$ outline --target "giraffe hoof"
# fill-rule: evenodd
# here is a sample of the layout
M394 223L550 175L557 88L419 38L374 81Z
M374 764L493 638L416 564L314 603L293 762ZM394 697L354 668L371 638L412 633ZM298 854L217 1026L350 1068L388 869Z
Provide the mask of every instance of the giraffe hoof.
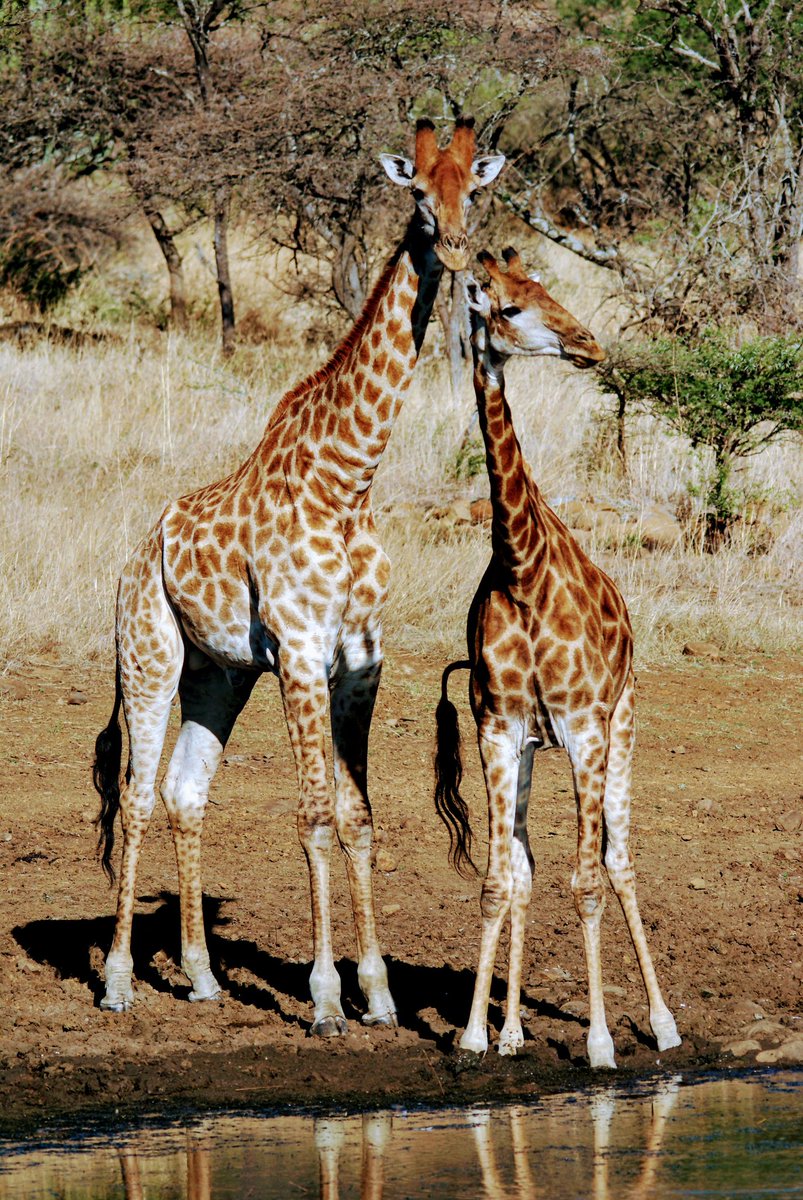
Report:
M133 998L120 998L116 999L105 996L100 999L99 1007L103 1011L118 1013L127 1012L131 1010L133 1006Z
M375 1026L389 1028L398 1028L398 1020L396 1012L392 1010L377 1014L367 1013L362 1016L362 1023L367 1026L371 1027Z
M205 1001L223 999L223 990L218 986L215 991L203 992L192 990L188 995L188 1000L193 1003L197 1003Z
M328 1016L317 1019L313 1024L310 1030L310 1035L325 1038L332 1038L341 1036L347 1033L347 1023L344 1017L340 1015Z
M509 1040L500 1040L497 1047L498 1054L501 1056L516 1056L523 1045L523 1039L520 1041L512 1038Z

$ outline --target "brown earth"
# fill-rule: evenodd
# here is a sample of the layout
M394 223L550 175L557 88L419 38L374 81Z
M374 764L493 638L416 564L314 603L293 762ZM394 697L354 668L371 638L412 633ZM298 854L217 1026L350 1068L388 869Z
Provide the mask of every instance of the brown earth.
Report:
M569 887L576 827L567 758L559 750L537 755L530 826L537 867L524 977L526 1047L519 1059L467 1059L453 1051L455 1032L466 1022L477 950L479 881L463 882L446 864L447 837L432 808L432 719L443 662L394 654L387 663L372 735L371 776L377 835L376 894L381 933L402 1025L396 1032L361 1027L350 909L342 862L333 862L333 925L351 1031L333 1044L308 1039L310 947L308 891L304 858L295 834L295 776L275 680L263 679L231 740L205 823L204 868L211 953L226 994L223 1001L191 1006L179 968L175 867L164 811L158 807L141 862L134 946L137 1004L129 1015L100 1012L103 956L111 940L114 899L94 858L96 799L87 775L91 747L112 706L112 671L33 661L0 680L0 860L4 890L0 934L0 1125L9 1132L66 1116L113 1108L122 1115L186 1105L389 1105L501 1098L580 1086L594 1078L584 1065L586 1003L581 938ZM638 681L640 726L634 797L634 841L642 911L663 987L684 1039L682 1047L659 1056L649 1032L643 991L618 905L609 903L602 933L608 1013L621 1075L739 1063L801 1061L800 991L803 974L799 661L755 657L722 663L685 660L675 667L642 671ZM485 800L470 714L461 702L469 800L481 842ZM501 962L490 1015L492 1027L501 1027L504 966Z

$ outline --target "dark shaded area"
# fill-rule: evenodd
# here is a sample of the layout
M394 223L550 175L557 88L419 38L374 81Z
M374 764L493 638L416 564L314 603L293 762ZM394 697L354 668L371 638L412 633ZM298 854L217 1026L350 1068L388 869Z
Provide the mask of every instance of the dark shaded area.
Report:
M212 969L228 995L242 1004L279 1015L283 1021L309 1030L312 1012L309 985L312 962L295 963L279 958L246 939L233 939L220 932L229 923L221 911L228 898L204 896L204 914ZM387 957L390 988L396 1001L400 1024L446 1053L453 1048L454 1032L437 1033L421 1013L433 1008L440 1018L455 1029L463 1028L470 1008L474 984L474 970L410 963ZM89 987L97 1006L105 987L93 959L105 954L113 938L114 916L96 918L37 920L11 930L16 941L31 959L54 969L61 978L74 978ZM138 898L140 905L155 905L151 911L134 914L132 944L135 979L161 992L170 992L185 999L190 989L179 968L181 958L179 900L176 894L166 892ZM342 1003L347 1020L358 1022L365 1009L354 959L340 959L336 965L342 981ZM524 993L521 1002L538 1018L586 1025L581 1019ZM496 975L492 985L489 1021L501 1029L507 983ZM283 996L309 1006L310 1020L301 1020L283 1004ZM243 970L255 977L253 982L234 977Z

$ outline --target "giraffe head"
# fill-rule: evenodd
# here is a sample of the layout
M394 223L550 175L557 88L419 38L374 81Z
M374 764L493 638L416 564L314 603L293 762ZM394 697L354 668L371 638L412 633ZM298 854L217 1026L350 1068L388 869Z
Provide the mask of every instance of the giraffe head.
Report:
M527 275L516 250L507 247L502 253L508 268L504 270L488 252L482 251L477 257L491 278L484 287L470 277L467 285L469 308L485 319L490 347L498 357L505 359L513 355L543 356L550 355L564 358L581 368L591 367L603 361L605 354L592 334L565 309L551 297L535 275Z
M443 151L439 148L432 122L425 119L417 121L415 161L399 156L384 154L379 158L390 179L398 185L410 188L418 210L424 234L432 241L435 253L444 266L453 271L465 269L468 264L467 214L475 192L495 179L505 162L504 155L476 156L474 118L458 118L450 143Z

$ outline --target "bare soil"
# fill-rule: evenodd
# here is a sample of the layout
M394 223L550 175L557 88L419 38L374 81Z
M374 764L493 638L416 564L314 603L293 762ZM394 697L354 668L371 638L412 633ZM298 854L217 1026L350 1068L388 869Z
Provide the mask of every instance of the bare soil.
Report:
M576 831L568 761L560 750L537 755L530 825L537 867L524 976L526 1051L517 1059L463 1057L452 1048L468 1014L479 935L479 881L464 882L447 866L447 836L431 807L433 719L443 661L392 654L387 662L372 734L370 773L377 834L376 895L382 940L402 1026L395 1032L361 1026L350 907L342 862L333 861L333 925L351 1031L332 1043L309 1038L310 922L306 868L295 830L295 774L275 680L261 681L232 738L214 788L205 827L204 874L210 951L226 998L191 1006L180 968L175 867L164 810L156 811L141 863L134 946L137 1005L128 1015L100 1012L103 957L111 939L114 898L94 858L96 798L88 774L94 736L107 720L112 698L112 670L32 661L0 680L0 862L3 882L0 957L0 1124L8 1133L72 1115L114 1110L123 1115L189 1105L364 1106L497 1099L581 1086L594 1078L585 1065L586 1002L581 937L569 887ZM683 1035L683 1046L659 1056L649 1032L644 994L621 913L611 895L602 933L608 1013L621 1075L719 1065L801 1061L802 886L800 661L755 657L721 663L691 661L640 673L633 837L641 906L665 994ZM468 795L480 844L485 830L485 800L472 723L458 677L451 686L462 711ZM500 957L490 1016L493 1028L501 1027L505 962Z

